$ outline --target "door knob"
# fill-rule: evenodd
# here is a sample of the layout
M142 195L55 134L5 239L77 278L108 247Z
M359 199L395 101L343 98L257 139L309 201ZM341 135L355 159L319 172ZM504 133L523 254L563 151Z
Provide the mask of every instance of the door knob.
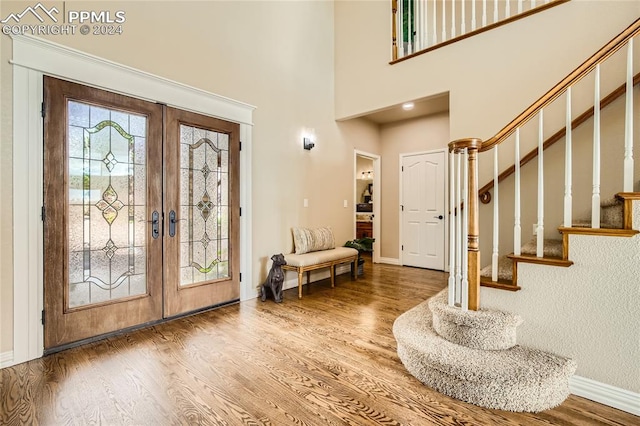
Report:
M438 215L440 216L434 216L434 218L436 218L440 220L444 219L443 218L443 215Z

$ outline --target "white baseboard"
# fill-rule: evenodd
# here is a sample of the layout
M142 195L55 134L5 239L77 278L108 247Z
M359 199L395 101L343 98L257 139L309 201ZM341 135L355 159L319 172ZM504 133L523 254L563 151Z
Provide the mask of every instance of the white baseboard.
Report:
M13 351L8 351L0 353L0 369L14 365L14 356Z
M380 257L379 259L379 263L389 264L394 265L401 265L400 259L396 258Z
M572 376L569 381L570 390L572 394L630 413L635 415L640 416L640 393L637 393L616 387L590 379L578 376Z

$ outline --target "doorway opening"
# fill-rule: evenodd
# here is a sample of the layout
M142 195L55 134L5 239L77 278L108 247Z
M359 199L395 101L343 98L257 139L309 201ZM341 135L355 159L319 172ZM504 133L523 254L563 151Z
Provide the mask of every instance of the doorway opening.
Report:
M354 232L355 238L374 238L372 261L377 264L380 260L380 191L380 156L362 151L354 150Z
M234 123L46 76L44 80L44 210L44 347L49 352L87 339L229 302L239 298L239 125Z

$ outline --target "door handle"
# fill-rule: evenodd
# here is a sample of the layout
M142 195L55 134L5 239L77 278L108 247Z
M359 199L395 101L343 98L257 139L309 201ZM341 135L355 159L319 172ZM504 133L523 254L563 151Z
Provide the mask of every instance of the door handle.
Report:
M443 218L443 215L438 215L440 216L434 216L434 218L436 218L440 220L444 219Z
M156 239L158 238L160 233L159 228L160 221L159 218L159 214L157 211L153 211L152 215L152 219L150 222L152 225L152 236L155 240Z
M169 235L170 237L174 237L176 232L176 222L177 222L176 218L176 214L174 210L171 210L169 214Z

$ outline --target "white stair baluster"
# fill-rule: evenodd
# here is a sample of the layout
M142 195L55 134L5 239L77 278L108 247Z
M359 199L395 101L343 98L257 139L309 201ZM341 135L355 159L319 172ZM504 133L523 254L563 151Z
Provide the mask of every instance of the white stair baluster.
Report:
M515 190L514 203L515 201L514 210L514 255L521 255L521 211L520 194L521 190L520 181L520 129L518 126L515 133L515 159L514 163L515 167Z
M461 294L461 306L462 310L468 310L469 294L468 271L468 247L469 249L468 238L469 200L469 163L468 148L465 148L463 154L463 163L464 167L463 172L463 200L462 202L464 206L462 228L462 237L461 241L462 245L462 271Z
M397 19L398 19L397 26L397 37L398 57L405 57L404 33L404 24L403 15L404 17L403 0L398 0Z
M505 9L505 19L507 19L511 16L510 5L510 1L506 1L505 4L506 4Z
M455 189L456 175L460 172L455 170L454 152L450 152L449 155L449 234L449 268L448 291L448 304L453 307L455 299L455 267L456 247L455 216L456 208Z
M474 0L472 0L472 4L471 21L471 29L472 31L476 30L476 24L477 26L476 19L476 1Z
M564 216L563 227L572 227L572 93L571 86L567 88L566 95L566 129L565 160L565 181L564 204Z
M461 4L461 35L464 35L466 32L466 1L463 0Z
M412 11L411 7L414 2L413 0L409 0L407 6L408 10L407 21L407 33L408 45L407 50L409 55L414 52L413 35L414 29Z
M531 0L530 3L530 9L532 9L536 7L536 0Z
M522 13L523 9L523 0L518 0L518 9L517 7L518 14Z
M543 131L544 129L544 111L542 108L539 113L538 144L538 204L537 225L536 229L537 243L536 257L544 257L544 166L544 145L543 147L544 139Z
M433 16L432 21L433 25L432 26L432 45L436 45L437 43L437 0L433 0Z
M627 65L626 88L625 130L624 174L624 179L623 192L633 192L634 170L633 147L633 39L630 39L627 48Z
M600 211L601 207L600 200L600 64L597 64L595 68L594 106L594 119L593 142L593 180L592 203L592 228L600 228Z
M452 8L451 13L451 26L452 24L451 31L451 38L455 38L456 36L456 15L455 10L456 12L456 6L455 8L456 2L452 0L451 5Z
M444 0L442 2L442 38L441 42L445 42L447 40L446 29L446 1Z
M461 170L461 162L462 156L460 153L456 155L457 171L458 169L456 184L456 206L458 213L456 216L456 271L455 281L456 291L456 303L460 303L461 285L461 271L462 261L461 263L462 256L463 244L461 236L462 236L462 217L466 212L467 207L466 205L464 214L461 209L462 198L461 195L461 178L460 174Z
M498 0L494 0L494 6L493 19L493 23L499 22L498 21L498 16L499 18L498 9Z
M414 30L416 34L414 42L414 51L418 51L422 49L422 33L421 10L421 0L414 0L414 12L415 16L414 19L415 25Z
M487 24L487 0L483 0L482 20L482 27L486 26Z
M492 281L497 282L498 280L498 269L499 247L499 211L498 170L498 144L494 148L494 170L493 179L494 183L493 210L493 239L492 262Z
M421 32L423 35L423 42L422 49L426 48L430 46L428 41L429 35L428 9L428 4L427 0L421 0L422 4L423 17L422 18L423 27L421 28Z

